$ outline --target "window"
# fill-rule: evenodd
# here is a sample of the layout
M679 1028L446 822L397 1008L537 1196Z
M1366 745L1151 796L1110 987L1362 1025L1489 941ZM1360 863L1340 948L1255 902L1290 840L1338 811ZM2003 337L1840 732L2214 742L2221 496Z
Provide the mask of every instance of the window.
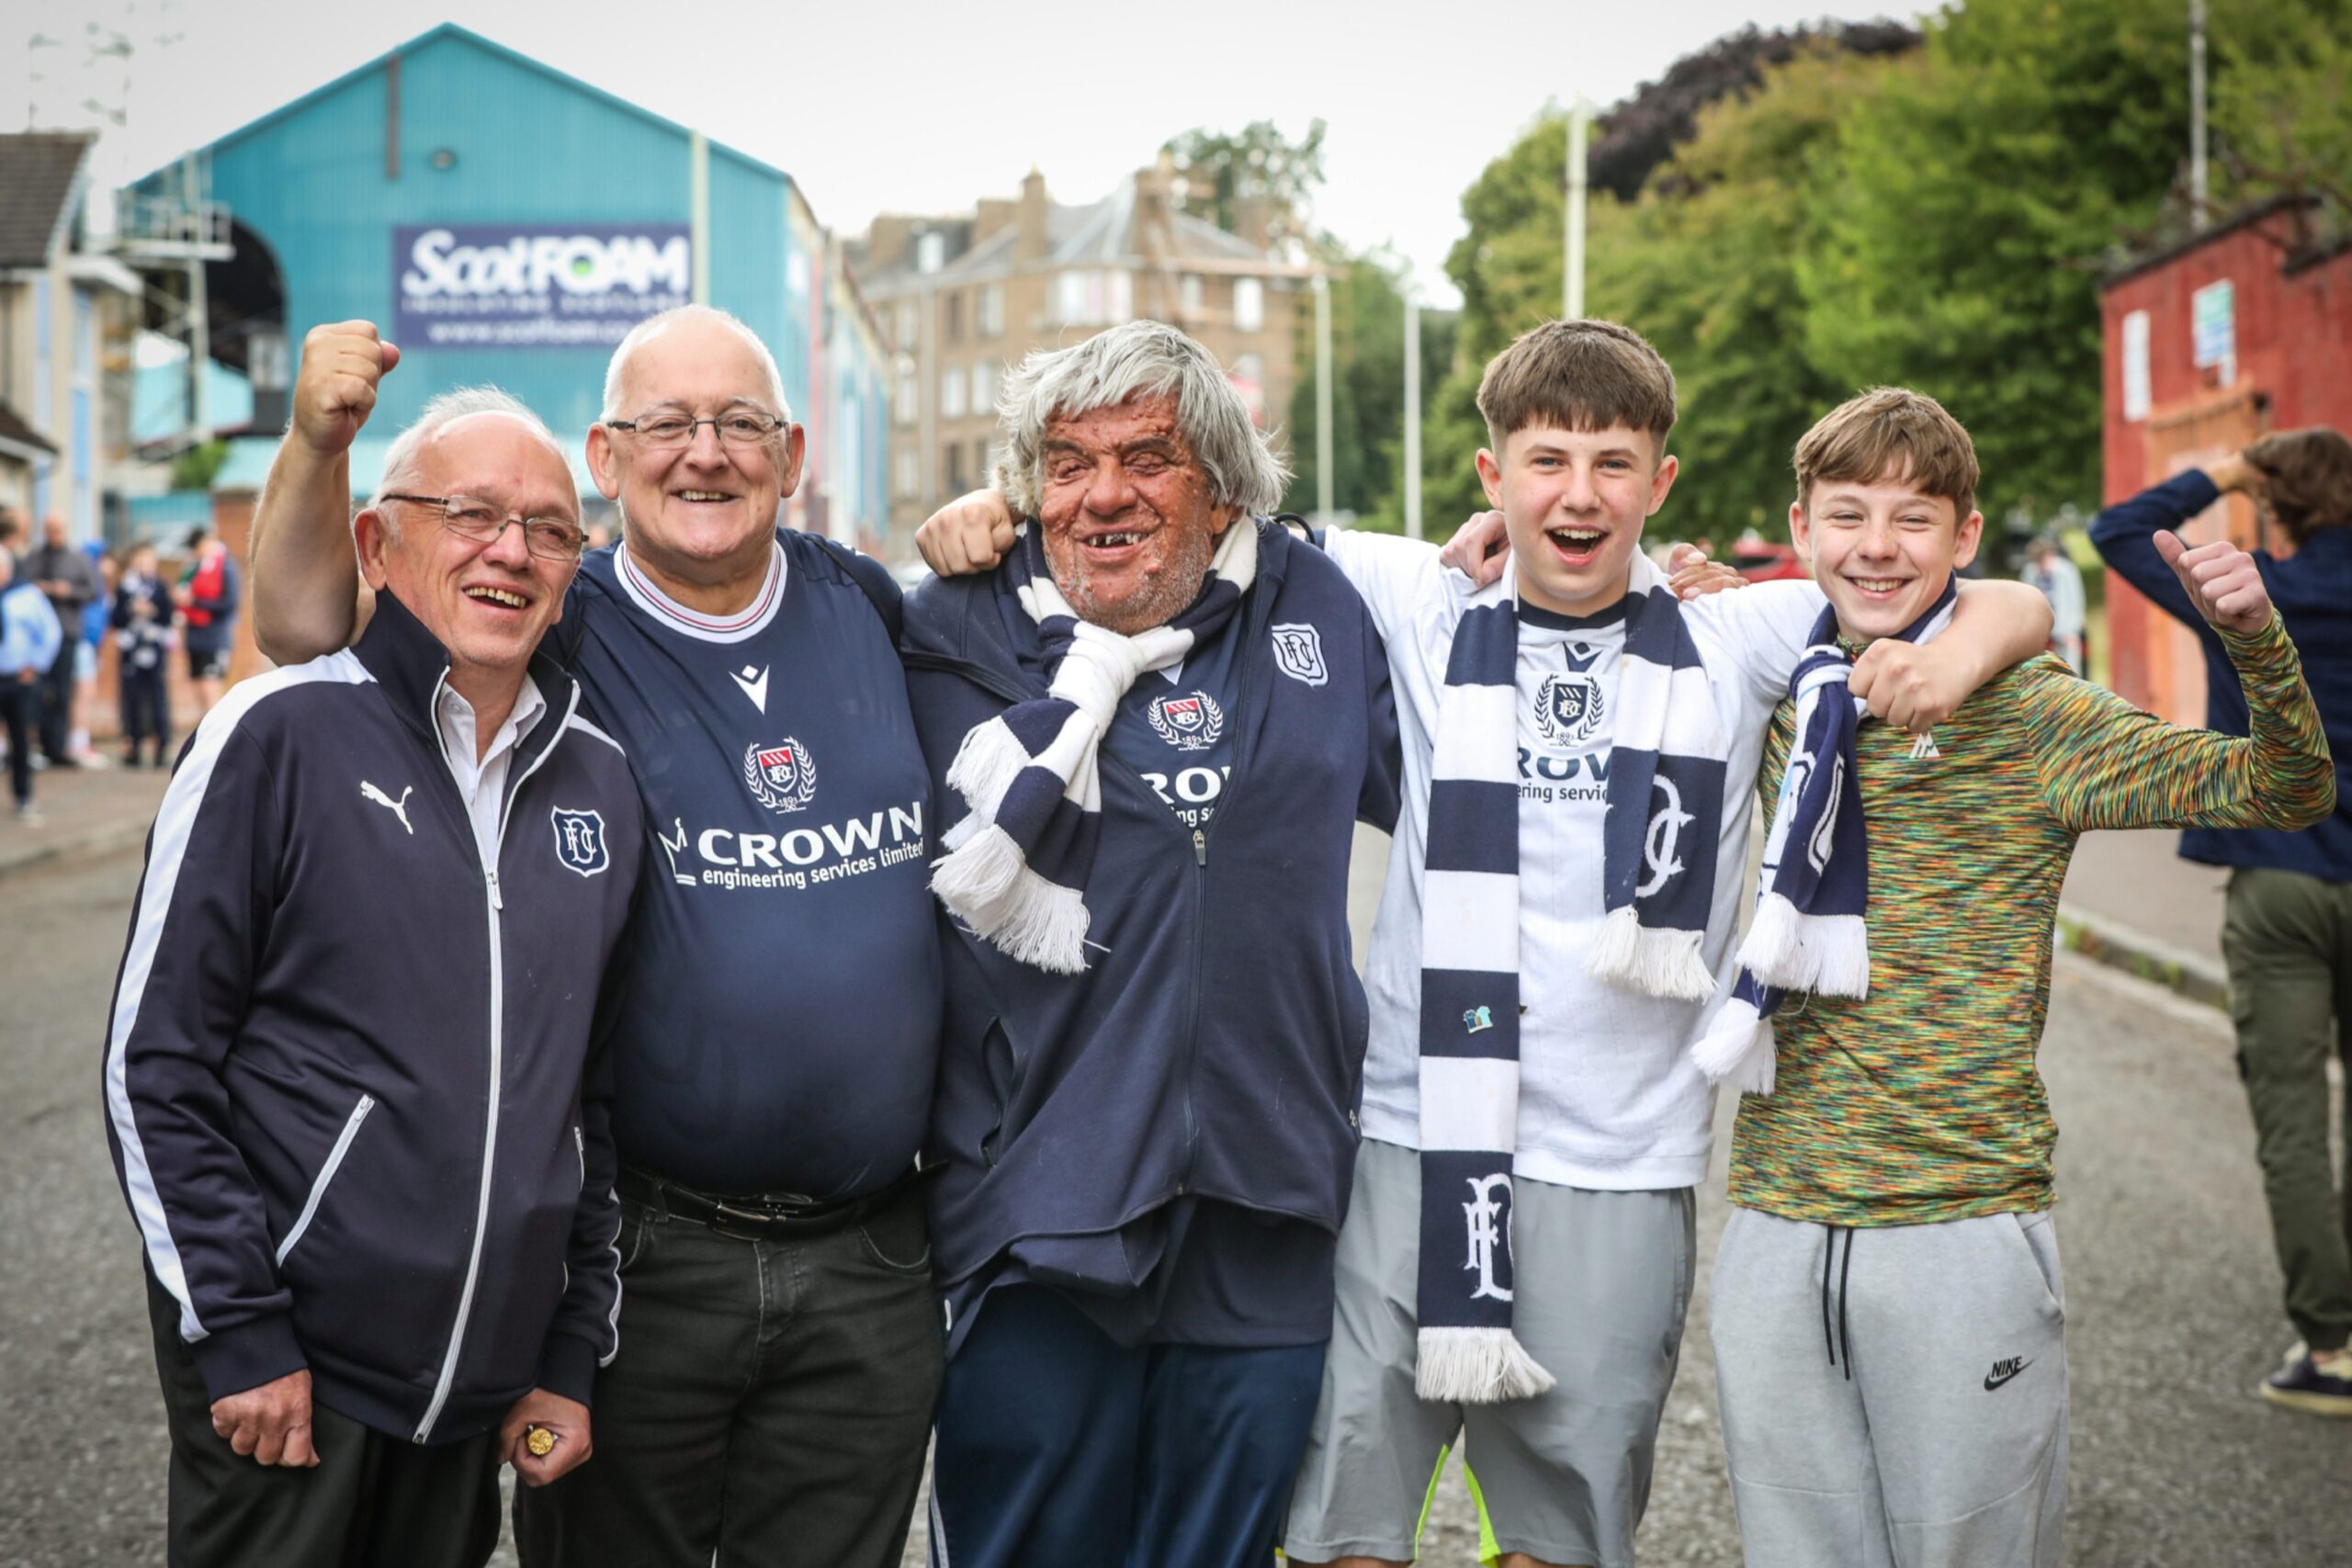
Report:
M944 264L944 235L937 231L927 231L919 236L917 242L917 271L927 275L938 272Z
M1263 285L1260 279L1253 277L1236 278L1233 288L1233 323L1236 330L1244 333L1256 333L1263 328Z
M916 454L912 451L902 449L896 455L895 470L896 492L901 497L913 497L919 489L919 472Z
M1054 280L1052 320L1057 324L1079 324L1087 321L1089 274L1076 269L1057 274Z
M959 368L951 367L942 373L939 412L943 419L961 418L965 412L966 379Z
M1097 320L1112 324L1123 323L1134 319L1133 298L1133 274L1123 269L1107 273L1103 312Z
M984 359L974 363L971 368L971 410L976 414L992 412L996 403L999 366L995 360Z
M965 449L962 442L951 442L944 447L944 490L951 496L959 496L971 488L967 481L964 462Z
M981 338L992 338L1002 336L1004 330L1003 313L1004 306L1003 288L999 285L989 285L978 290L977 310L977 330Z
M910 299L899 301L897 309L896 346L904 349L910 349L915 346L919 326L916 302Z
M992 483L996 447L994 441L982 440L974 442L974 457L976 465L975 482L976 486Z
M913 424L920 417L920 383L911 355L900 355L897 369L896 390L893 401L898 423Z
M959 290L944 295L944 340L951 344L960 342L963 335L963 295Z
M1183 274L1180 280L1180 311L1187 317L1196 317L1204 311L1205 296L1204 280L1200 274Z

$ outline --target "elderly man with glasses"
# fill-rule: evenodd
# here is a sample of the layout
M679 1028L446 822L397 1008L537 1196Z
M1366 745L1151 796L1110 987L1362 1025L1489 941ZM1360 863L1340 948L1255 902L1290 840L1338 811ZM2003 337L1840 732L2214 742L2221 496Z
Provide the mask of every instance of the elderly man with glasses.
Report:
M799 481L803 447L771 355L739 321L692 306L642 322L615 350L586 455L590 473L625 522L621 544L588 554L548 647L582 682L584 712L628 748L645 820L643 891L608 988L619 1205L620 1351L596 1381L594 1470L517 1498L516 1534L526 1564L822 1564L896 1568L920 1480L942 1353L918 1168L938 1046L941 967L925 868L928 785L894 642L899 592L880 566L776 524L780 502ZM355 611L349 549L341 538L350 443L398 353L365 323L342 323L307 340L298 410L254 525L255 630L274 657L314 655L348 638Z
M376 614L356 647L247 681L204 718L176 769L156 820L109 1021L104 1089L116 1166L144 1244L152 1325L171 1438L168 1560L190 1567L318 1562L476 1568L496 1544L501 1459L538 1486L588 1459L595 1367L612 1354L617 1291L608 1076L590 1049L601 975L628 918L644 847L638 795L616 743L581 716L579 684L537 650L562 607L584 545L569 468L546 428L510 397L478 389L435 399L389 451L384 486L353 527Z

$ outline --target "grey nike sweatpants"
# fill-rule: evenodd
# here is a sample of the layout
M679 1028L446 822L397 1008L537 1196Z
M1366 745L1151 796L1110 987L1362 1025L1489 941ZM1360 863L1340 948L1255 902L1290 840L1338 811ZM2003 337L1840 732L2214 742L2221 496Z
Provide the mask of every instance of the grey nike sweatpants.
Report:
M1802 1224L1737 1208L1723 1234L1711 1286L1711 1327L1730 1475L1747 1568L2055 1568L2061 1562L2067 1430L2063 1283L2050 1213L1998 1214L1935 1224L1853 1229Z

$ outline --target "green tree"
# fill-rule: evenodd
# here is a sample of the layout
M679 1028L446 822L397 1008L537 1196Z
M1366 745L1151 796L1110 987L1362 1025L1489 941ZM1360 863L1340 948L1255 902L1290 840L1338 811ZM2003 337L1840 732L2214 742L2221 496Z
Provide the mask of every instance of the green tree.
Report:
M1182 183L1178 202L1182 209L1231 233L1239 231L1239 203L1252 197L1266 204L1269 239L1277 246L1315 238L1311 219L1313 192L1323 184L1322 146L1326 132L1325 121L1316 118L1302 141L1289 141L1271 120L1253 121L1237 134L1197 128L1168 141L1163 149L1173 157Z
M2218 8L2211 41L2215 62L2211 105L2225 200L2246 200L2283 192L2324 194L2343 208L2352 208L2352 5L2344 0L2304 0L2290 5L2275 0L2233 0Z
M1923 51L1888 69L1869 110L1842 118L1834 175L1818 191L1818 238L1800 261L1809 356L1843 389L1898 381L1937 395L1972 432L1985 475L1980 497L1987 514L2097 501L2101 457L2099 261L2118 234L2148 227L2164 203L2187 145L2188 32L2172 0L1975 0L1932 21Z
M209 491L213 479L230 457L230 446L225 440L212 440L190 446L174 459L171 471L171 486L174 491Z
M1404 262L1384 250L1353 254L1332 243L1321 258L1329 267L1333 352L1333 463L1335 508L1355 513L1361 525L1395 531L1402 527L1401 481L1404 355ZM1317 493L1317 378L1310 316L1299 358L1300 372L1286 425L1294 474L1283 505L1302 513L1313 510ZM1420 316L1424 416L1452 352L1453 313L1424 310Z

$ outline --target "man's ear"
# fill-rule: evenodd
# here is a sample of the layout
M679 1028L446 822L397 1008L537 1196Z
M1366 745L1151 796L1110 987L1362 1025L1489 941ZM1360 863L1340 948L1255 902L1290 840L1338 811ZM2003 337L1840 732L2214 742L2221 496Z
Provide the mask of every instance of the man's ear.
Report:
M1247 508L1238 505L1218 508L1213 514L1211 534L1213 538L1220 537L1238 519L1245 514Z
M1980 511L1972 511L1957 526L1952 560L1954 571L1963 569L1975 558L1980 546L1984 521Z
M1792 502L1789 511L1790 534L1792 546L1801 557L1809 563L1811 557L1809 522L1804 502Z
M1476 454L1476 462L1481 483L1490 505L1498 508L1501 504L1501 472L1498 460L1491 451L1481 447Z
M585 444L586 458L591 476L600 494L609 502L618 499L620 486L617 458L614 450L610 432L600 422L589 427Z
M790 497L797 488L805 459L805 427L798 423L787 423L783 430L783 447L779 464L780 496Z
M388 577L386 559L392 546L390 523L378 509L371 507L360 512L354 519L353 532L361 576L370 589L380 592L384 589Z
M1679 473L1679 457L1668 456L1662 459L1654 474L1651 497L1645 515L1654 515L1662 506Z

